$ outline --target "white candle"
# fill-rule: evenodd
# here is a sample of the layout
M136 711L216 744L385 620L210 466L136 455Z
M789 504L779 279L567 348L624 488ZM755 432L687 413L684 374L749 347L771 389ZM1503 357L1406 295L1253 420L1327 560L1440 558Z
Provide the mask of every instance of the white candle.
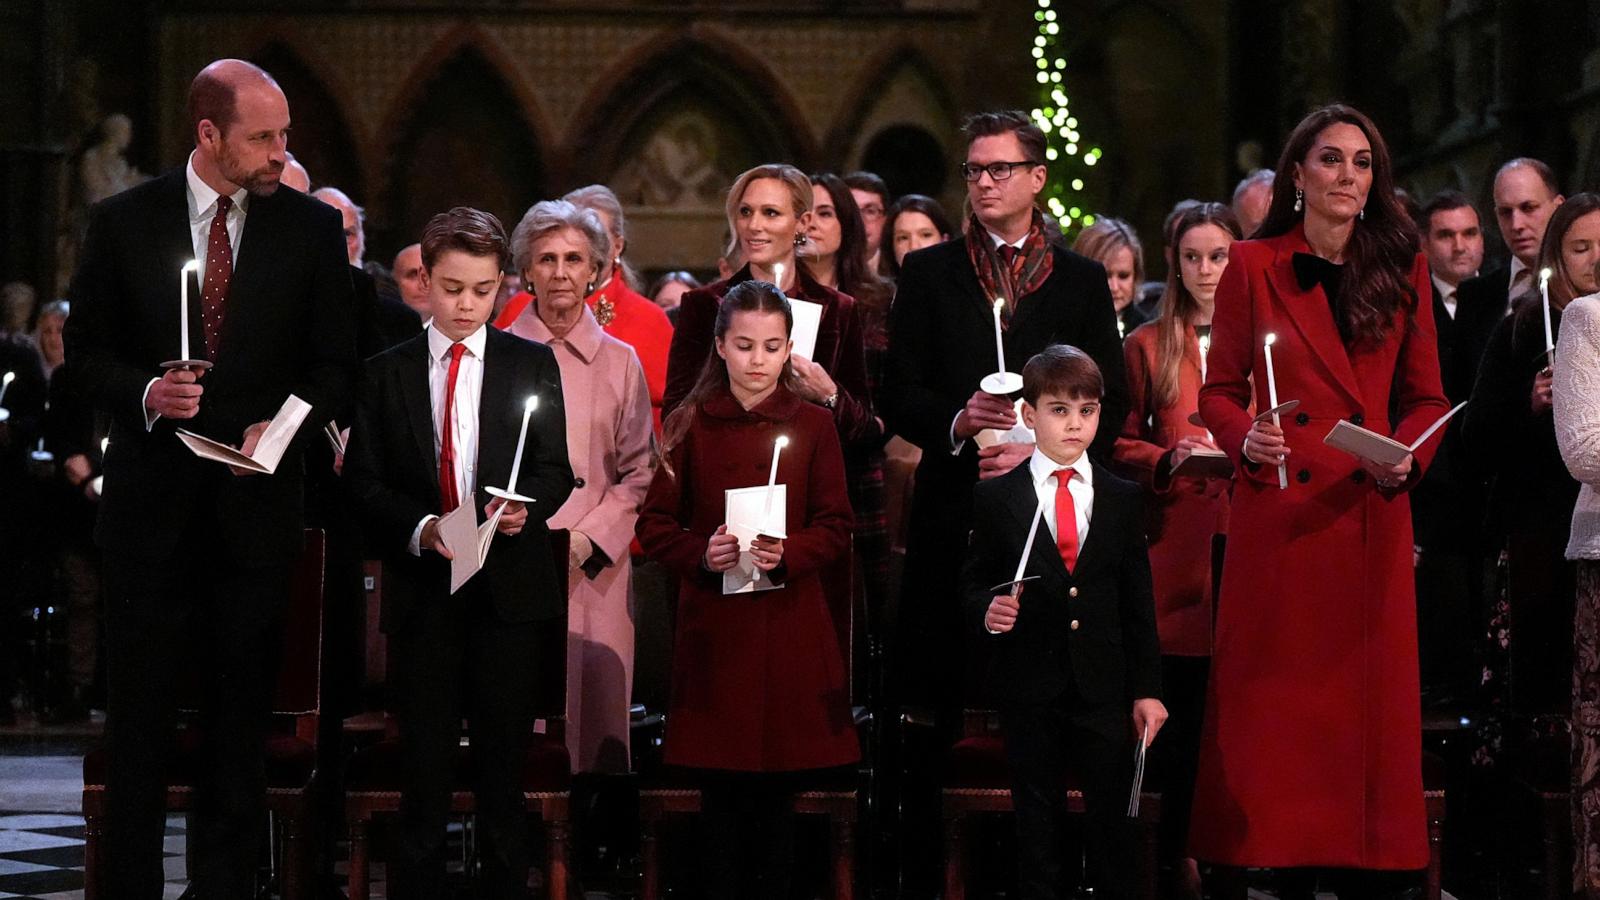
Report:
M531 395L525 400L524 411L519 438L516 448L509 483L506 490L514 494L518 493L517 488L517 482L524 451L529 422L532 412L536 410L538 405L538 395Z
M1030 527L1022 553L1017 565L1011 592L1013 596L1020 592L1020 584L1025 572L1027 562L1031 555L1031 551L1034 544L1039 524L1043 517L1045 510L1045 504L1042 497Z
M3 400L5 394L8 387L15 379L15 371L7 371L0 378L0 400Z
M1206 334L1198 337L1200 368L1202 388L1207 378L1208 368L1208 356L1210 344L1210 335ZM1207 441L1215 441L1208 427L1205 431Z
M192 259L184 264L180 272L181 297L180 312L180 330L181 338L179 359L186 361L190 359L189 332L189 275L198 271L198 262Z
M1547 352L1551 356L1547 364L1553 364L1553 356L1554 344L1551 307L1548 289L1549 280L1553 271L1549 268L1542 268L1539 274L1543 309L1543 321Z
M781 263L774 263L772 267L774 285L779 289L780 294L786 294L783 285L783 277L785 266Z
M1269 396L1269 407L1275 409L1278 405L1272 350L1276 338L1275 333L1268 333L1264 339L1264 350ZM1287 472L1285 463L1280 463L1278 467L1280 489L1287 489ZM1281 427L1279 413L1273 412L1272 420L1275 427Z
M997 373L1003 373L1007 371L1003 342L1002 313L1005 302L1003 298L997 297L994 302L993 308L995 340L997 355Z
M780 456L782 451L789 443L787 436L778 436L774 442L774 450L766 489L764 509L762 520L763 528L769 527L774 499L776 482Z

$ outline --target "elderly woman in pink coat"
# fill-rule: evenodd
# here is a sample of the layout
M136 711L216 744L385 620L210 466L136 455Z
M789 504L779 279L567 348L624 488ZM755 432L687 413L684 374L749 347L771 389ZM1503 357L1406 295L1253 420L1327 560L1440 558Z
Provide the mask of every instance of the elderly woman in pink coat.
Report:
M653 478L653 440L651 406L644 372L632 348L604 332L585 302L608 248L609 240L597 215L565 201L543 201L530 208L511 237L515 266L535 298L510 327L513 334L549 345L558 359L567 409L567 441L576 489L546 523L570 533L567 740L575 772L623 773L629 769L629 713L635 645L629 550L639 510Z

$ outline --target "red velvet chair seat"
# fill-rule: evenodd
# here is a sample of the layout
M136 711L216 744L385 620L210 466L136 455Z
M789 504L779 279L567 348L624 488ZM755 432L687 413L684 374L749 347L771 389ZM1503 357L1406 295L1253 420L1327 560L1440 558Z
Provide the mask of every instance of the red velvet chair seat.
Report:
M308 786L315 768L315 747L291 734L276 734L269 737L266 748L266 766L267 786L271 789L300 789ZM194 729L181 729L168 759L167 784L177 786L191 786L196 782L200 766L200 736ZM105 783L109 755L104 746L96 746L86 753L83 762L83 775L85 784L99 785Z
M398 740L388 739L359 750L350 759L346 769L345 789L351 793L400 791L401 787L401 760ZM550 793L568 791L571 781L570 760L564 743L545 734L535 734L530 741L523 770L524 776L523 790L527 793ZM470 747L460 747L453 764L453 780L457 790L470 790L472 766Z

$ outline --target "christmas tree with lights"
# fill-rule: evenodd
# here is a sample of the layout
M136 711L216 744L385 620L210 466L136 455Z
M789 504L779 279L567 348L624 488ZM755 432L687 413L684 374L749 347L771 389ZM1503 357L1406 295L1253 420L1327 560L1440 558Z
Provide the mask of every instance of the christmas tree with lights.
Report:
M1030 115L1046 136L1049 178L1040 196L1047 212L1058 221L1062 231L1070 238L1078 229L1093 224L1094 218L1084 200L1085 178L1100 160L1102 149L1084 140L1079 130L1079 122L1071 113L1063 79L1066 62L1062 56L1058 38L1061 26L1052 0L1037 0L1038 7L1034 12L1037 29L1031 52L1036 67L1037 99Z

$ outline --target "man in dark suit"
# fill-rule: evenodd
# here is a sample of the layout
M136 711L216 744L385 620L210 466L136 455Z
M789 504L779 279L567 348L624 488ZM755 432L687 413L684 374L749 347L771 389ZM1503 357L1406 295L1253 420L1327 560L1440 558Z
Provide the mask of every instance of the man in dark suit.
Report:
M104 552L109 671L109 700L105 894L135 900L161 896L166 759L178 706L197 682L203 734L191 837L192 885L205 898L252 898L265 790L263 747L293 564L302 550L303 490L299 450L350 396L356 364L350 281L335 211L291 189L279 189L290 117L284 94L266 72L239 60L220 60L202 70L189 89L188 110L196 145L187 165L102 202L93 210L72 291L65 347L75 383L113 418L95 541ZM179 426L251 451L269 420L292 392L313 407L275 475L251 475L196 458L175 437ZM190 353L215 365L206 371L160 365L179 356L180 272L191 258L200 266L190 294Z
M358 348L361 358L365 359L418 334L422 329L422 320L417 312L408 307L397 298L380 292L376 281L363 267L365 244L364 222L366 212L339 188L325 186L311 192L311 196L339 210L356 299Z
M453 771L463 716L469 718L485 887L490 898L524 898L530 860L520 781L535 708L542 626L559 621L567 609L544 523L548 512L561 506L575 485L567 454L563 396L558 363L549 348L488 327L509 244L500 223L489 213L458 207L431 219L421 242L432 327L366 362L344 474L365 520L369 542L385 563L384 629L391 643L391 704L398 717L404 772L401 832L388 880L391 897L425 900L447 896L443 855ZM487 518L503 503L483 490L500 484L533 500L534 516L522 502L507 503L483 567L452 596L449 591L452 552L439 533L440 516L466 503ZM526 397L538 397L524 446L518 439ZM515 467L517 484L506 484Z
M1078 348L1055 345L1035 356L1024 369L1025 419L1038 441L1029 459L1006 474L975 486L971 546L962 580L967 629L993 643L991 694L998 706L1016 813L1019 896L1027 900L1059 900L1072 895L1062 880L1062 841L1067 811L1068 771L1078 774L1091 824L1086 830L1098 873L1097 897L1131 897L1135 874L1132 823L1124 814L1131 790L1134 741L1154 739L1168 716L1160 698L1160 658L1141 488L1090 462L1085 451L1099 428L1102 379L1092 360ZM1033 578L1016 591L1008 585L1027 547L1023 577Z
M1476 549L1482 516L1483 491L1460 465L1460 418L1451 421L1433 463L1411 495L1415 542L1419 552L1416 576L1421 673L1424 696L1430 705L1446 705L1465 696L1474 687L1474 626L1482 621L1480 613L1483 587ZM1479 215L1469 199L1459 191L1443 190L1422 207L1419 224L1431 273L1433 310L1442 376L1454 371L1458 340L1457 319L1463 308L1456 294L1464 281L1476 276L1485 252ZM1445 383L1451 405L1466 400L1472 386Z
M1515 158L1499 168L1493 183L1494 210L1500 233L1510 253L1511 261L1461 283L1456 291L1457 307L1453 324L1455 344L1449 367L1442 370L1443 386L1454 403L1470 395L1490 333L1509 312L1514 299L1537 287L1535 267L1549 217L1564 200L1551 167L1533 158Z
M879 401L888 429L921 447L898 626L897 683L903 701L949 705L959 701L963 671L956 582L970 524L971 489L976 480L1002 475L1030 456L1032 444L997 444L980 449L975 439L983 429L1010 429L1016 422L1012 398L985 393L978 384L996 368L993 303L1005 299L1005 350L1010 371L1051 343L1068 343L1086 350L1106 374L1106 419L1119 423L1129 407L1122 354L1112 302L1102 267L1047 242L1034 199L1045 184L1045 140L1021 111L974 115L966 124L969 146L963 169L974 214L966 236L906 256L890 323L891 339ZM1090 452L1108 458L1117 429L1107 427Z

